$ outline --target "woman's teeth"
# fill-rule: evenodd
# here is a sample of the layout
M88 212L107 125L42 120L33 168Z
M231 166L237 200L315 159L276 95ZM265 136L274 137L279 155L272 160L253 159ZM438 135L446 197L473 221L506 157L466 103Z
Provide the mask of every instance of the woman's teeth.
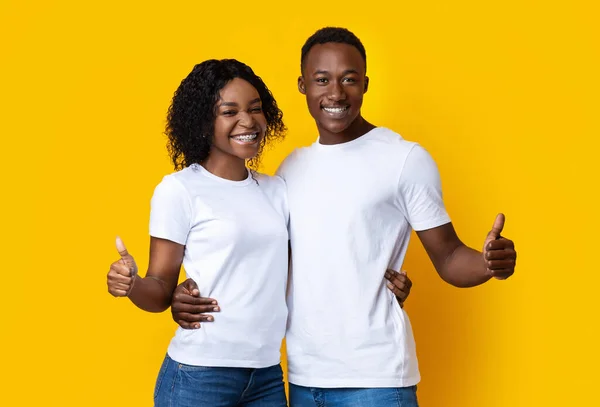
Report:
M255 140L257 138L258 134L259 133L253 133L251 134L247 134L234 136L232 137L234 140L246 142Z

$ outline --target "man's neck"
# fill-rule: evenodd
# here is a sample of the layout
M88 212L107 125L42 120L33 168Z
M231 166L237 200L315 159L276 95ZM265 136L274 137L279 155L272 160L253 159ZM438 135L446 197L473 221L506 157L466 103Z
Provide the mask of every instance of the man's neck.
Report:
M325 145L330 145L346 143L356 139L362 136L377 127L368 122L363 117L359 117L346 129L344 131L337 133L333 133L323 129L317 125L319 132L319 143Z

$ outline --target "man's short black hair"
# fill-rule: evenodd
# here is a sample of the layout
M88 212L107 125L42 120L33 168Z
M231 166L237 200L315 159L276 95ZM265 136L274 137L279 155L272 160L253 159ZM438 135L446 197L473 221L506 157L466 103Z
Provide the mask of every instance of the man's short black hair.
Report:
M302 73L306 57L311 48L317 44L336 43L348 44L355 47L361 55L365 63L365 72L366 70L366 52L362 43L358 37L346 28L336 27L326 27L320 29L307 39L301 50L301 69Z

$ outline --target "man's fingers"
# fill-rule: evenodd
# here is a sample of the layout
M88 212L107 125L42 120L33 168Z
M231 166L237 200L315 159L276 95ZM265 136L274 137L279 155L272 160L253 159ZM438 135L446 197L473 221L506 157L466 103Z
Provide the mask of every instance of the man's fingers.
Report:
M514 268L508 268L510 269L505 269L491 270L492 276L497 279L503 280L506 279L514 274Z
M502 239L494 240L490 241L486 246L486 250L497 250L514 249L514 245L513 241L505 238L500 238Z
M399 272L392 269L387 269L386 272L386 274L397 277L398 278L402 280L404 280L408 279L408 277L406 271L403 271Z
M396 297L403 301L406 297L406 293L402 291L402 290L398 288L393 284L389 282L385 284L387 285L387 287L391 290Z
M181 326L184 329L190 329L188 330L199 329L201 326L201 324L197 322L187 323L189 322L181 321L176 321L180 327Z
M201 328L200 322L205 323L214 321L214 317L212 315L198 314L192 314L183 312L179 312L174 315L174 319L182 328L187 329L197 329Z
M198 314L205 313L220 312L220 307L213 305L195 305L182 303L172 304L173 313L177 313L181 312L185 313Z
M401 308L403 308L404 303L412 286L412 282L405 271L399 272L393 271L395 270L387 269L384 275L387 280L386 285L392 292L395 296Z
M176 312L174 318L177 321L184 321L189 323L198 322L213 322L215 318L211 315L203 314L196 314L184 312Z
M403 282L398 281L397 279L393 279L388 282L388 284L401 291L403 291L407 288L405 283Z
M404 276L406 288L410 291L410 290L412 286L412 280L408 277L407 272L403 270L399 273Z
M491 270L497 270L514 268L515 264L515 261L511 259L507 259L505 260L497 260L487 261L486 264L487 268Z
M216 300L211 298L199 297L195 297L188 294L179 293L175 294L173 304L179 303L195 305L218 305Z
M387 270L385 274L385 278L395 286L401 290L405 290L408 280L407 276L403 274L396 272L393 270Z
M515 250L513 249L498 249L496 250L492 250L486 251L485 256L486 260L497 260L512 259L516 259L517 255Z

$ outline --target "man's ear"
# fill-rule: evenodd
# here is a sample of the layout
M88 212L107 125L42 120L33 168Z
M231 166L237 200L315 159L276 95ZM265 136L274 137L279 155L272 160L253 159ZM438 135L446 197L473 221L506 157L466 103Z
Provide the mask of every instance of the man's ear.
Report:
M298 79L298 89L301 94L305 95L306 93L305 84L303 76L299 76Z
M366 93L368 91L369 81L369 77L365 76L364 91L363 93Z

